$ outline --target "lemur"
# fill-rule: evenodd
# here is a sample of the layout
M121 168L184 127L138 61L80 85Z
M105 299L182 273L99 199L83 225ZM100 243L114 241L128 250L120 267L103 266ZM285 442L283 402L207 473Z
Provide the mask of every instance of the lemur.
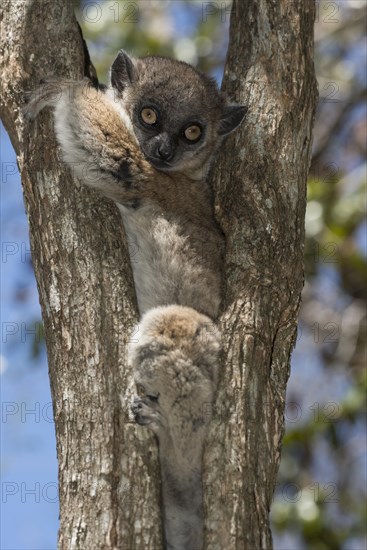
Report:
M132 264L136 294L141 320L135 332L135 341L129 345L128 360L133 369L135 381L142 391L142 397L134 397L131 407L136 422L151 429L158 439L162 483L164 532L167 550L201 550L203 541L202 464L203 447L210 418L209 409L214 399L217 384L220 335L215 323L221 300L221 271L224 248L224 238L215 220L212 192L208 174L211 163L224 137L237 128L244 118L246 106L228 104L213 80L186 63L168 58L153 56L133 59L122 49L112 65L110 87L101 87L87 79L77 82L50 78L31 98L25 109L26 118L33 119L46 106L53 107L56 136L65 161L84 184L95 188L116 203L121 213L127 239L136 242L138 251Z

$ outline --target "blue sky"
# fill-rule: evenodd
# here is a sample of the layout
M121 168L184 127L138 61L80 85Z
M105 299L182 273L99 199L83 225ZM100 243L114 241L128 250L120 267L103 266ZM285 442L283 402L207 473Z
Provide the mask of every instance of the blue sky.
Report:
M56 446L45 350L42 346L40 355L35 359L32 354L33 332L41 316L37 290L31 263L28 230L19 175L14 152L3 126L1 126L0 154L2 171L0 203L1 221L1 329L1 356L2 374L0 378L2 414L1 425L1 530L0 547L4 550L56 550L58 522L57 476Z

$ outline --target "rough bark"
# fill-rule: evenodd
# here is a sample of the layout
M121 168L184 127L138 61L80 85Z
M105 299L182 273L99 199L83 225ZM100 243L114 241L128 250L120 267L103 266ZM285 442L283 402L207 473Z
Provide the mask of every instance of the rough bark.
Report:
M309 0L296 2L287 0L235 0L232 9L229 46L223 87L230 98L249 106L247 122L226 144L215 173L216 205L217 217L226 235L226 285L224 311L221 322L224 339L224 356L222 378L206 455L207 548L218 550L223 548L252 550L271 548L269 510L279 464L284 422L283 418L290 357L295 340L298 313L303 282L303 254L306 183L311 151L311 135L317 96L313 62L313 45L314 3Z
M59 549L109 548L158 550L161 546L159 511L159 475L155 442L129 422L126 404L121 397L126 395L132 378L125 362L125 349L131 327L136 320L135 296L121 222L114 206L91 191L80 187L61 163L49 114L43 114L35 124L25 126L19 110L23 103L23 91L35 89L40 78L49 74L78 79L93 72L71 6L63 0L3 0L1 22L1 61L2 82L0 114L17 153L30 229L32 251L44 322L56 426L60 492ZM248 122L227 143L215 172L216 210L227 240L226 291L222 327L224 338L223 374L205 462L206 468L207 549L268 549L272 547L268 513L280 457L285 394L290 354L294 343L303 272L305 190L311 143L311 129L316 100L315 76L312 63L314 6L311 0L239 0L234 2L224 88L231 98L249 105Z

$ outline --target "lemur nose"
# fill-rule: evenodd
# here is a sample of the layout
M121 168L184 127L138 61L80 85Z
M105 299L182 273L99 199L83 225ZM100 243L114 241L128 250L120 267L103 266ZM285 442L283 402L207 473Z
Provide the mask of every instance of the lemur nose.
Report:
M172 155L172 149L169 145L165 144L160 144L157 150L157 152L158 156L163 160L168 160Z

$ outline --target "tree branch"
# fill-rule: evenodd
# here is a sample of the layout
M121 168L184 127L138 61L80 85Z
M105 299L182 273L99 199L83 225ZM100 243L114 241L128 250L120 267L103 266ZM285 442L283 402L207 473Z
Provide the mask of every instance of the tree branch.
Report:
M137 318L133 284L121 219L114 205L76 182L60 159L49 114L42 114L35 123L26 126L20 112L25 91L34 90L42 77L49 75L62 76L77 80L86 74L93 78L93 69L70 3L63 0L30 0L23 2L4 0L2 6L1 69L2 81L0 114L17 154L30 228L32 255L44 321L54 410L59 468L60 504L59 549L112 548L143 548L157 550L161 545L159 502L159 476L157 459L145 462L144 457L150 453L156 457L156 445L145 440L129 420L127 407L121 397L126 395L132 378L125 362L125 351L129 333ZM40 19L46 32L40 32Z
M231 17L230 38L223 88L231 99L249 105L248 121L226 144L215 173L216 205L217 216L226 236L226 294L222 325L225 358L219 395L206 455L207 515L207 546L210 550L245 548L249 550L271 548L269 510L279 464L284 422L283 416L291 350L294 345L301 290L303 285L303 253L306 183L311 151L311 133L317 96L313 62L313 43L314 3L307 0L298 2L263 0L235 0Z

